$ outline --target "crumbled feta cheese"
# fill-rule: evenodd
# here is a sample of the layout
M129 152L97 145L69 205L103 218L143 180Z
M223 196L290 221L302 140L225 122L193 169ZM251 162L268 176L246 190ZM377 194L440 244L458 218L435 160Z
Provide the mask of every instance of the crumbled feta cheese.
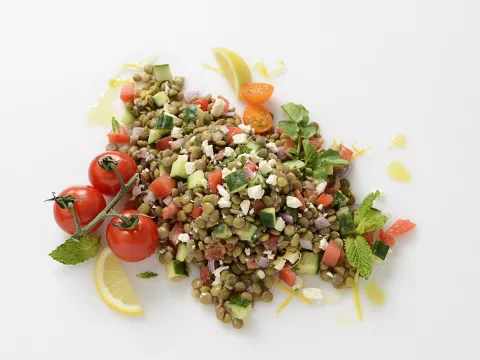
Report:
M308 210L306 207L303 211L303 212L307 212Z
M187 155L188 154L188 150L186 148L182 148L180 151L180 154Z
M250 215L254 214L254 209L252 209L254 208L250 209L249 213Z
M326 211L324 214L323 212L323 217L327 217L328 215L328 214Z
M146 169L143 169L141 173L143 174L146 173L150 172L149 168L144 168Z
M274 227L276 230L282 232L285 227L285 222L282 217L277 217L275 223Z
M211 115L215 117L219 117L223 114L224 110L224 103L222 99L217 98L210 112Z
M259 271L258 269L256 273L259 279L262 280L265 278L265 273L264 271L260 269Z
M219 260L219 264L222 265L225 263L221 260Z
M262 253L265 255L266 255L269 260L273 260L275 258L275 254L274 253L273 255L271 250L266 250Z
M327 182L323 181L324 182L321 182L317 185L316 190L318 194L319 194L323 193L327 185Z
M251 252L250 248L245 248L245 250L244 251L246 256L248 256L252 253Z
M236 144L243 144L247 142L248 140L247 135L245 134L237 134L233 136L233 143Z
M227 126L223 125L220 127L220 131L224 133L225 134L227 134L229 130Z
M269 166L273 168L274 167L276 167L277 163L275 160L271 159L268 161Z
M293 196L287 196L286 201L286 205L291 208L299 208L302 204L300 200Z
M226 214L222 214L222 218L225 219L227 215Z
M235 152L234 149L230 148L231 147L227 147L224 149L224 153L226 157L230 157L235 156Z
M171 130L171 134L172 138L179 139L183 137L182 129L180 127L176 127L176 126Z
M272 175L274 174L270 175L269 175L266 181L266 183L274 186L277 185L277 177L278 179L277 175Z
M326 250L326 249L328 245L328 240L327 242L326 238L322 238L320 242L320 249L325 250Z
M194 143L196 138L196 136L192 136L189 141L192 143Z
M248 200L244 200L240 203L240 207L244 215L247 215L250 207L250 201Z
M222 199L221 197L218 203L218 206L221 208L229 208L231 205L231 201L227 199L222 197Z
M231 172L231 170L229 170L229 169L225 167L225 168L222 169L222 178L225 179L227 175L228 176Z
M302 216L299 212L297 216L300 218L302 217Z
M332 273L331 272L327 272L326 275L332 278L334 277Z
M272 168L267 161L263 160L261 160L259 164L259 170L265 175L272 171Z
M213 274L215 278L215 279L212 285L214 286L217 285L222 285L221 274L224 270L228 270L230 268L227 266L221 266L214 270Z
M217 185L217 189L221 197L227 200L231 199L230 198L230 195L228 191L221 185Z
M261 185L257 185L247 189L247 193L250 199L260 199L263 197L264 193L264 189L262 189Z
M273 142L268 142L270 143L266 144L266 148L270 150L271 152L276 153L278 152L278 148L276 144Z
M256 151L252 150L248 156L253 162L258 163L262 160L262 158L258 156Z
M213 145L209 145L205 148L204 152L207 157L213 157L214 155Z
M277 270L282 270L285 265L286 261L283 259L281 259L275 266L274 264L274 268Z
M185 243L189 241L190 240L190 236L188 234L184 233L183 233L179 235L178 236L178 240Z
M323 205L321 204L317 206L317 208L318 210L322 210L323 209Z
M306 298L315 302L320 302L323 298L323 293L321 289L317 288L304 288L303 290L302 288L302 293Z
M304 283L303 278L299 277L301 276L296 276L296 281L293 287L292 288L293 290L302 289L304 287Z
M308 203L308 207L312 209L316 207L311 203Z
M252 129L250 125L239 124L238 126L245 134L249 134L250 133Z
M210 188L209 187L209 184L207 180L206 179L202 179L201 181L201 185L206 189Z
M192 174L196 169L195 162L188 162L185 164L185 168L187 175L188 175Z

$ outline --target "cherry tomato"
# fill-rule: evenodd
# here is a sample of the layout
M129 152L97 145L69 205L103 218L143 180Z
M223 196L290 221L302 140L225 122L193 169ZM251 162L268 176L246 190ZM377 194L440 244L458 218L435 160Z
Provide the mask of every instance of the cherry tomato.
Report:
M189 215L193 217L193 218L197 218L201 216L203 212L202 208L200 206L194 205L192 210Z
M353 155L353 151L345 147L343 147L340 151L339 153L345 160L350 161L351 161Z
M224 103L224 111L225 113L228 112L229 108L230 108L230 104L228 100L222 96L218 96L218 98L222 100Z
M228 130L228 139L227 143L229 144L233 142L233 136L238 135L236 134L241 134L244 132L238 127L229 127Z
M89 168L89 179L91 184L103 194L109 196L115 196L120 191L121 185L114 171L113 170L107 171L101 168L97 161L105 157L110 156L114 161L118 161L117 168L124 182L128 182L137 170L137 166L134 160L126 154L116 151L106 151L98 156L98 160L95 157L91 162Z
M255 213L257 213L265 208L265 207L264 203L260 200L257 200L252 203L252 208L253 208Z
M332 204L334 200L333 196L323 193L325 194L321 194L317 199L315 203L317 206L320 205L322 205L324 209L325 208L331 204Z
M247 104L252 105L258 105L262 104L268 100L271 96L275 88L271 84L263 83L248 83L243 86L240 91L240 96Z
M170 149L171 149L171 145L170 142L174 140L173 139L171 136L168 136L157 141L156 144L156 149L159 151Z
M84 186L72 186L62 191L58 196L65 196L70 195L77 199L74 208L78 217L81 227L85 227L89 223L106 207L106 202L102 194L98 190L91 186L86 185ZM77 230L73 215L71 211L66 209L62 209L58 204L54 202L54 217L57 224L61 229L70 234L74 234ZM99 228L104 221L100 221L89 233L93 232Z
M177 245L179 241L178 236L183 233L183 223L179 222L177 222L170 231L169 234L169 239L171 243L175 246Z
M193 102L193 104L197 105L202 109L200 110L207 111L208 109L208 100L204 98L202 98Z
M116 256L123 261L132 262L140 261L152 255L156 249L159 239L157 227L155 223L151 218L144 216L139 216L138 224L132 229L127 229L113 226L112 223L118 225L122 223L118 217L114 217L107 227L106 232L106 237L108 245ZM133 215L138 215L140 212L133 210L125 210L119 213L129 218Z
M162 217L164 221L165 221L171 218L177 214L179 212L180 208L176 206L174 202L172 201L168 206L162 209Z
M292 140L288 139L287 139L284 144L284 147L285 151L290 148L292 148L296 149L297 147L297 146Z
M223 182L222 175L222 171L218 170L217 171L213 171L208 173L207 175L208 181L210 187L210 191L213 195L218 193L217 185L221 185Z
M135 84L133 83L130 83L123 85L120 95L121 100L125 103L127 103L134 100L135 96Z
M208 267L202 264L200 268L200 272L202 283L205 285L209 278L209 272Z
M312 136L309 140L317 149L317 150L321 149L323 144L323 140L321 138Z
M121 144L125 144L129 143L130 138L128 132L123 125L119 125L118 130L118 132L113 131L115 130L110 131L107 135L110 143Z
M268 110L261 106L255 105L250 105L252 106L247 106L244 112L243 117L243 122L247 125L251 125L253 129L254 129L256 133L262 133L266 132L272 128L273 124L273 118Z
M326 249L321 261L325 264L331 267L335 267L337 264L340 258L342 249L337 246L334 241L330 241L329 244Z
M280 270L279 275L280 279L285 282L288 286L293 287L296 283L296 273L291 269L291 265L289 264L285 264L282 270Z
M175 181L171 178L165 173L163 173L149 185L149 190L154 193L157 198L163 198L171 194L172 191L175 185Z

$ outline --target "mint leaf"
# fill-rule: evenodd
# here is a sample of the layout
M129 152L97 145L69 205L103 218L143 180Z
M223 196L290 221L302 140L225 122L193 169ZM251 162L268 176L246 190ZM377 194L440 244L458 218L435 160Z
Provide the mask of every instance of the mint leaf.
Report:
M345 241L345 254L349 263L357 269L360 275L367 279L370 277L372 270L372 252L365 238L359 235L355 236L357 237L348 236Z
M310 125L311 126L302 127L301 130L302 137L308 139L314 135L316 134L317 130L314 126Z
M142 278L146 279L149 278L153 278L157 276L158 276L158 274L153 272L150 272L146 271L148 272L143 272L136 275L138 278Z
M380 196L380 192L378 190L374 192L367 195L355 212L354 217L354 223L356 227L356 231L361 234L368 232L374 231L380 229L385 224L388 219L386 216L382 215L380 211L373 208L373 203L378 196Z
M302 142L303 147L304 151L304 161L307 166L309 163L315 155L317 151L317 149L308 139L304 139Z
M326 171L324 167L319 167L315 169L313 173L315 178L319 180L326 180L328 176Z
M351 164L341 156L338 151L336 151L332 149L329 149L319 153L318 160L319 160L321 165L325 166L327 165L344 166L348 166Z
M63 264L70 265L74 265L85 261L96 256L97 253L100 248L100 237L96 236L84 236L78 241L72 238L68 239L65 243L59 246L53 251L48 255L55 260Z
M288 148L286 151L286 153L294 155L297 155L297 149L295 148Z
M296 122L283 120L279 122L279 126L283 131L285 133L292 136L296 136L297 135L299 131L299 126L295 123Z
M119 134L120 131L119 126L119 122L114 118L116 117L112 117L112 129L113 133L118 134Z
M281 106L290 119L290 120L295 121L298 125L302 126L306 126L308 124L309 120L309 113L305 108L304 106L297 104L292 103L288 103Z

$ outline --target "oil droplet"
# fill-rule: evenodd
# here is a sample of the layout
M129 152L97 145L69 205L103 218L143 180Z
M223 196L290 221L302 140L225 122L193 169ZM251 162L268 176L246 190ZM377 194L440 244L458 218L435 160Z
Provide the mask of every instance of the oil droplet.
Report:
M389 163L388 168L388 173L391 179L395 180L395 181L403 183L407 183L411 181L411 175L408 171L403 163L398 161L393 161Z
M395 135L397 136L393 137L391 145L391 148L398 149L404 149L406 146L406 136L404 135Z
M114 105L115 101L119 98L119 88L110 87L101 95L96 105L90 108L88 115L88 124L95 125L109 125L113 116L115 116L116 113Z
M386 299L386 296L383 290L380 289L373 280L371 280L366 283L365 288L365 293L368 299L372 304L377 306L381 306L385 303Z

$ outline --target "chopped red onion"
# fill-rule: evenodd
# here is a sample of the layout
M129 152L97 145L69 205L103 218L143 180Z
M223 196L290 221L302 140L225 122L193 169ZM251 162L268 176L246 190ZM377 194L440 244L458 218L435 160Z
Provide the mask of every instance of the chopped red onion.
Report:
M313 241L311 240L300 239L300 246L305 249L309 250L313 250Z
M225 117L232 117L237 114L234 112L226 112L224 113L220 116Z
M142 193L142 187L144 186L139 184L139 180L138 179L135 183L133 188L132 189L132 197L129 199L133 200L134 199Z
M180 139L173 141L169 141L169 143L171 147L172 150L180 149L184 144L186 140L185 138L180 138Z
M130 138L132 140L137 141L142 134L143 134L144 130L144 128L142 127L134 127L132 130L132 132Z
M163 199L164 204L168 206L173 200L172 196L170 195L169 195L164 198Z
M277 155L280 160L283 161L289 158L288 157L286 154L285 149L283 146L279 146L281 147L278 147Z
M145 159L151 154L146 150L140 150L138 153L137 157L139 158L143 158Z
M215 261L214 259L210 259L209 261L208 259L208 266L207 264L208 270L211 272L209 273L213 273L215 270Z
M146 196L144 196L143 201L146 202L155 202L157 198L156 198L155 194L150 191L148 191Z
M293 224L294 221L292 216L287 214L281 213L279 214L281 218L285 221L285 223L289 224Z
M146 158L146 160L145 158L146 162L149 162L155 159L155 156L150 153Z
M320 230L322 229L330 226L330 223L326 218L322 217L318 217L314 222L317 229Z
M250 179L254 177L254 172L248 167L247 166L244 170L244 174L247 179Z
M350 206L350 208L352 211L356 211L360 205L358 204L354 204Z
M352 169L351 170L351 166L348 166L343 168L335 174L337 175L337 176L339 180L342 180L346 178L350 173Z
M187 103L191 103L193 99L197 99L200 98L200 92L198 91L192 91L185 94L184 99Z
M257 263L260 267L264 268L268 265L269 261L266 257L263 256L259 258Z

